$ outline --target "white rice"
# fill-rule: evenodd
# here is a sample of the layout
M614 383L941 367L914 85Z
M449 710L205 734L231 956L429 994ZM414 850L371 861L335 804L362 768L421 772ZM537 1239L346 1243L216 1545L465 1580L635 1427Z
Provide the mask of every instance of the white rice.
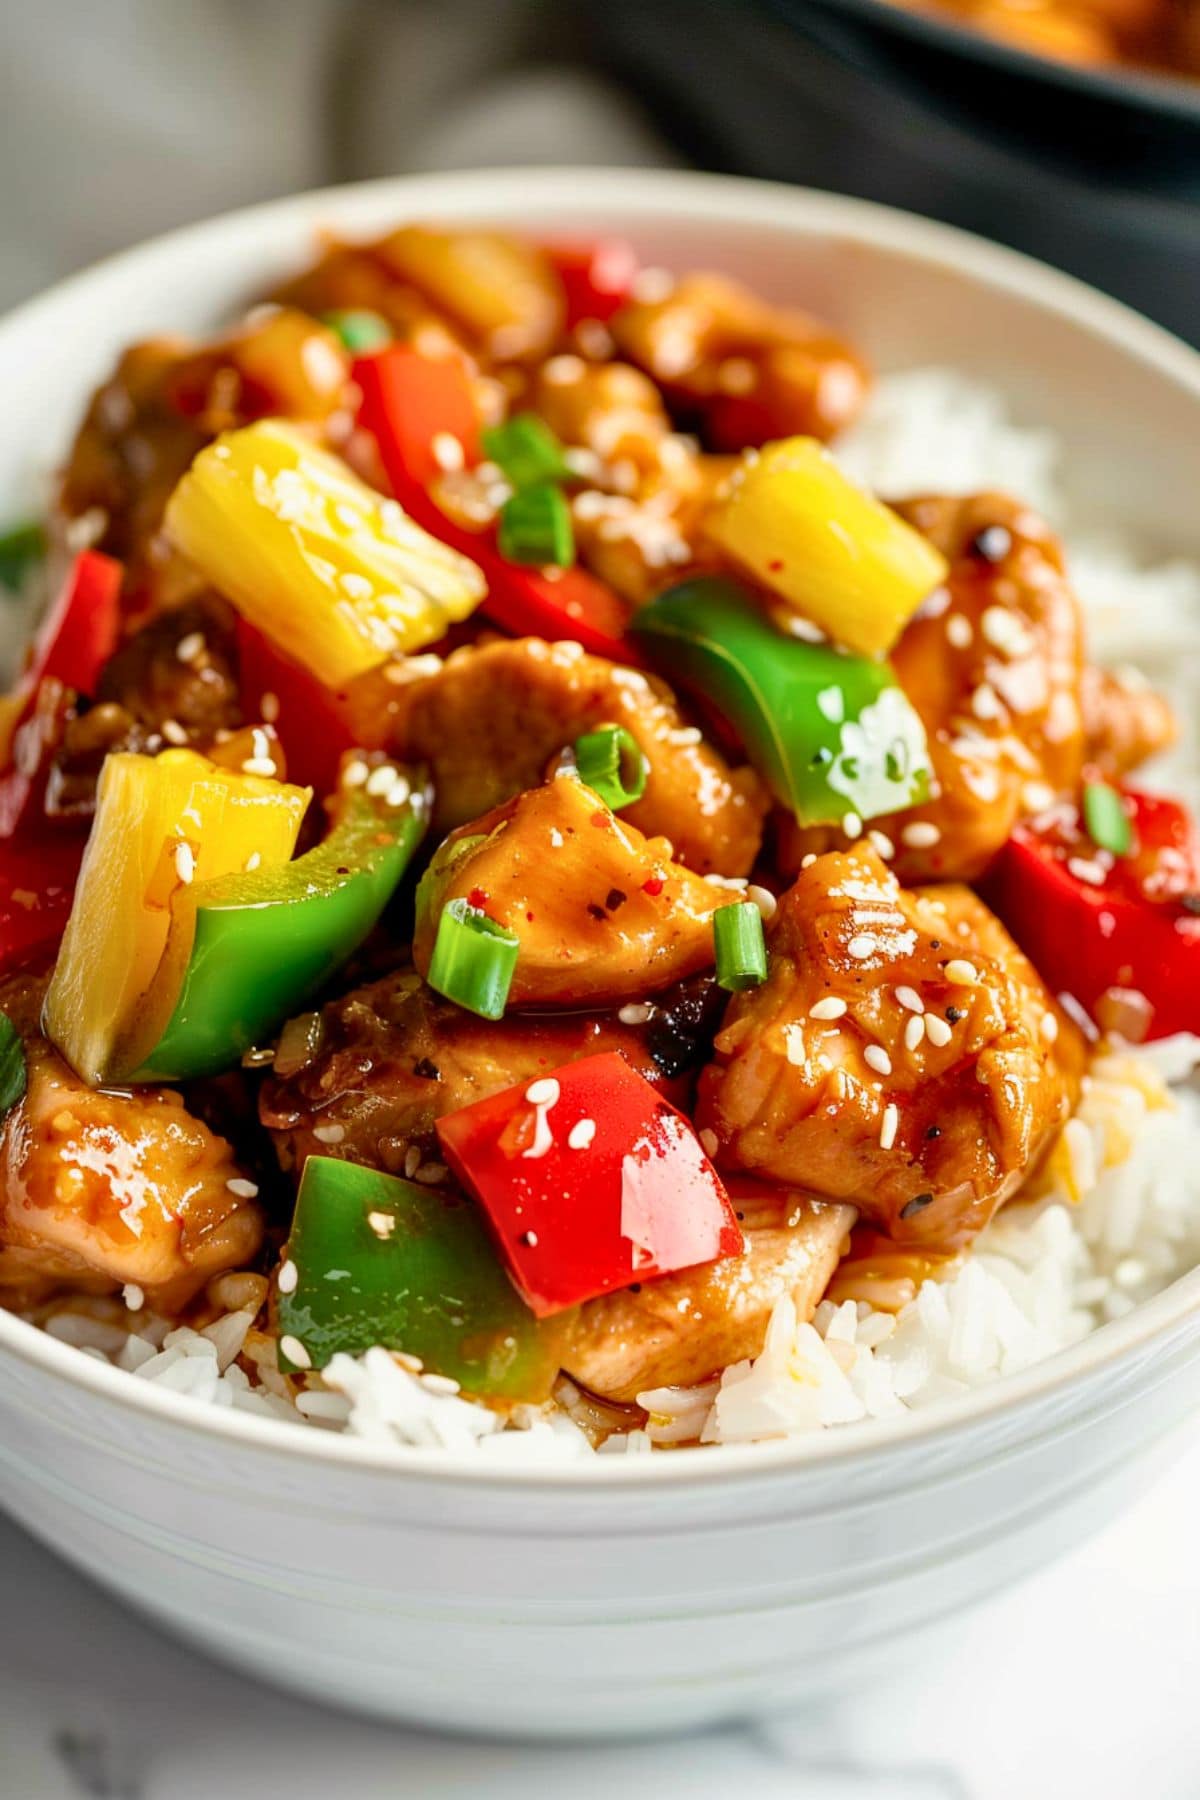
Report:
M1180 1037L1141 1049L1112 1051L1095 1060L1075 1115L1040 1180L1038 1196L1004 1209L950 1278L926 1282L896 1316L861 1301L822 1302L811 1324L799 1322L788 1299L775 1308L762 1354L702 1386L645 1393L646 1427L608 1438L601 1453L639 1455L680 1443L728 1444L809 1432L873 1417L903 1417L1027 1366L1101 1328L1200 1262L1200 1097L1188 1082L1200 1059L1200 1038ZM1011 422L999 395L948 370L927 369L888 378L838 454L853 474L884 494L1005 488L1036 506L1066 534L1095 656L1113 664L1136 664L1177 700L1189 733L1159 777L1200 803L1200 750L1193 700L1200 677L1200 568L1179 562L1146 567L1128 544L1098 535L1064 509L1058 483L1059 450L1052 433ZM91 1354L197 1401L291 1419L383 1444L472 1451L482 1456L558 1461L594 1453L567 1385L562 1404L518 1408L508 1420L457 1393L452 1384L378 1347L357 1358L338 1356L293 1399L273 1366L273 1346L246 1313L228 1314L201 1333L103 1304L85 1310L78 1301L49 1320L45 1329Z

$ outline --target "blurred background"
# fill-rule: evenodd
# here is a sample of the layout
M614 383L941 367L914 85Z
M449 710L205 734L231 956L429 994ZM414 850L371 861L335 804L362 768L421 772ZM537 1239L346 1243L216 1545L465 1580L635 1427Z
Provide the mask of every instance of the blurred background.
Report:
M794 181L884 200L982 232L1084 276L1196 341L1200 330L1200 0L282 0L12 0L0 10L0 67L5 71L5 156L0 163L0 306L8 306L99 255L186 221L310 186L412 170L533 162L695 165Z

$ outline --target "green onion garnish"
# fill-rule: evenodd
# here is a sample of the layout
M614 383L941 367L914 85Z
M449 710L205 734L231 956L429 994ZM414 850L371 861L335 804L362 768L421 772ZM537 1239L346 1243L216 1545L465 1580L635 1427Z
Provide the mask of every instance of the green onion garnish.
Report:
M1120 795L1112 786L1102 782L1086 782L1083 789L1083 811L1087 832L1097 846L1119 857L1127 856L1132 846L1132 826Z
M724 904L713 916L717 984L726 991L737 992L759 985L767 976L767 958L761 912L753 901Z
M613 812L639 800L645 792L648 776L648 764L644 753L629 731L623 727L609 725L578 737L573 746L577 772L580 779L599 796Z
M541 566L571 567L575 559L574 536L569 504L560 489L550 484L540 484L515 492L503 506L500 517L498 541L501 554L511 562Z
M0 1117L4 1116L25 1094L27 1082L26 1063L22 1039L6 1013L0 1012Z
M373 351L392 341L393 333L387 321L379 313L366 309L329 311L321 316L321 322L336 333L346 350L355 355Z
M514 489L518 490L544 483L569 479L571 474L559 440L546 424L533 413L520 413L502 424L483 430L480 440L484 455L498 466Z
M518 957L519 942L516 936L464 899L455 899L446 904L441 914L427 978L428 985L458 1005L482 1017L495 1020L503 1016Z
M47 545L45 532L39 524L30 523L13 528L0 536L0 585L14 594L21 594L32 570L45 554Z

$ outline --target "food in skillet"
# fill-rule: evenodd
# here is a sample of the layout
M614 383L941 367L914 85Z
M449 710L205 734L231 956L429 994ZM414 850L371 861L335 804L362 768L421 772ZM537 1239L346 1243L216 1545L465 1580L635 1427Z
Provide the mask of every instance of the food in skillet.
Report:
M915 10L936 10L971 28L1028 53L1084 67L1124 65L1193 78L1200 76L1200 11L1193 0L901 0Z
M466 1395L474 1433L563 1419L593 1442L688 1441L790 1324L900 1312L954 1273L999 1209L1049 1192L1119 1039L1152 1041L1200 1023L1200 870L1184 809L1125 782L1175 731L1165 700L1088 664L1081 611L1054 535L1018 498L875 495L851 483L824 445L853 423L870 388L864 359L826 326L714 275L662 276L617 244L546 248L494 235L408 226L371 245L341 245L218 340L136 345L95 395L61 476L42 572L55 594L4 711L0 794L0 1280L7 1303L45 1321L130 1318L127 1367L217 1345L244 1388L329 1421L368 1366L433 1396ZM4 542L12 581L43 547L32 529Z

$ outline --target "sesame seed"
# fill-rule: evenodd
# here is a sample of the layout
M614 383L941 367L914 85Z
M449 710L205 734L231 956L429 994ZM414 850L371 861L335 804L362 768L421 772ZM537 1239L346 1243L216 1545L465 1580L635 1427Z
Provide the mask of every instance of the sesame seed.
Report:
M140 1285L131 1282L124 1285L122 1292L123 1300L128 1310L134 1312L140 1311L143 1307L145 1302L144 1291Z
M983 721L994 721L1001 717L1003 710L1002 704L993 686L985 680L974 691L971 698L971 709L975 717Z
M404 1173L406 1177L411 1179L420 1165L422 1159L420 1149L416 1146L410 1146L406 1153L404 1168Z
M1047 1012L1041 1018L1039 1029L1041 1038L1047 1045L1051 1045L1056 1041L1059 1031L1059 1023L1057 1017L1053 1013Z
M899 1122L899 1111L896 1103L889 1103L884 1108L879 1137L880 1147L886 1150L891 1149L895 1143Z
M1067 869L1076 879L1088 885L1100 887L1104 885L1107 879L1108 871L1098 860L1075 856L1067 858Z
M257 1183L243 1177L236 1177L227 1180L226 1185L227 1190L238 1198L251 1199L256 1197L259 1191Z
M892 1064L890 1056L884 1048L877 1044L869 1044L863 1052L865 1062L875 1071L880 1074L886 1076L892 1074Z
M904 1034L904 1042L906 1050L910 1052L915 1051L923 1040L926 1032L926 1018L920 1014L913 1014L906 1022Z
M634 1026L643 1024L651 1017L652 1009L650 1005L642 1003L628 1003L620 1008L617 1015L620 1022L627 1025Z
M891 838L885 833L878 829L871 829L868 833L868 841L881 859L886 862L891 861L895 854L895 847Z
M366 577L355 571L348 571L339 576L339 584L344 593L352 600L368 600L372 598L375 590L371 581Z
M186 663L192 662L202 654L205 648L205 635L199 631L194 631L185 635L178 643L176 647L176 655L179 661Z
M294 1336L290 1334L284 1334L279 1341L279 1347L286 1359L298 1368L306 1370L312 1368L311 1359L304 1345Z
M431 440L431 450L438 467L445 471L456 471L464 468L465 458L464 449L460 440L449 431L438 431Z
M805 870L812 866L817 860L817 854L814 852L809 852L802 858L800 866L801 870Z
M296 1289L298 1284L298 1270L296 1265L288 1258L281 1264L277 1281L278 1291L285 1295L293 1293Z
M162 735L168 743L176 746L185 745L188 740L188 735L185 729L174 719L166 719L162 724L160 728Z
M273 778L276 774L276 766L272 757L252 757L244 761L241 765L242 772L249 775L267 778Z
M945 622L946 637L953 647L960 649L966 649L972 644L974 632L971 623L962 613L949 613Z
M900 834L902 843L911 848L918 849L931 848L941 840L941 832L938 826L928 821L915 821L903 827Z
M1021 791L1022 806L1027 812L1035 813L1043 811L1054 804L1055 796L1054 790L1046 783L1038 781L1029 781L1024 784Z
M953 985L967 986L976 984L979 979L978 971L973 963L964 958L953 958L945 964L944 977Z
M191 883L195 874L195 855L189 843L183 842L176 846L174 858L175 869L179 880L185 885Z
M314 1126L312 1134L318 1141L329 1144L334 1144L342 1141L345 1136L345 1127L341 1124L336 1122Z
M946 1046L950 1041L952 1034L952 1030L949 1024L937 1014L930 1013L925 1015L925 1028L928 1039L936 1047L941 1048Z
M842 820L842 829L845 836L852 840L859 838L863 830L863 821L857 813L851 810L844 814Z
M260 714L265 723L273 723L278 719L280 711L280 701L278 695L268 690L260 698Z
M560 1097L561 1091L559 1082L554 1077L545 1077L534 1081L526 1088L524 1097L531 1105L538 1106L551 1107L557 1103Z
M244 866L244 872L253 872L261 865L261 853L258 851L254 851L247 860Z
M414 1172L413 1179L420 1184L436 1186L443 1181L447 1173L446 1167L442 1164L433 1161L420 1164Z
M878 948L878 942L874 935L867 933L856 933L849 941L847 945L847 951L850 956L856 959L866 959L873 955Z
M709 1128L702 1128L698 1134L700 1144L707 1155L711 1158L716 1154L719 1148L719 1140L716 1133Z
M847 1002L842 998L831 995L820 1000L812 1005L809 1010L809 1017L824 1021L834 1020L844 1015L847 1011Z
M396 1228L396 1219L394 1214L380 1209L373 1209L367 1213L367 1223L375 1235L382 1241L387 1241L393 1234Z
M380 797L387 793L397 779L397 770L390 764L385 763L378 766L371 771L365 783L366 791L369 795Z
M356 759L347 764L342 776L342 784L347 787L354 788L362 785L367 781L370 771L368 765L363 761Z
M911 985L900 985L895 990L895 997L898 1003L908 1011L919 1014L925 1012L924 1003L918 992Z
M746 889L746 898L754 903L758 909L764 921L770 921L775 915L777 911L777 901L775 895L765 888L756 884L749 884Z
M594 1139L597 1127L594 1119L589 1117L580 1119L572 1126L567 1138L568 1148L575 1150L584 1150L589 1148Z

